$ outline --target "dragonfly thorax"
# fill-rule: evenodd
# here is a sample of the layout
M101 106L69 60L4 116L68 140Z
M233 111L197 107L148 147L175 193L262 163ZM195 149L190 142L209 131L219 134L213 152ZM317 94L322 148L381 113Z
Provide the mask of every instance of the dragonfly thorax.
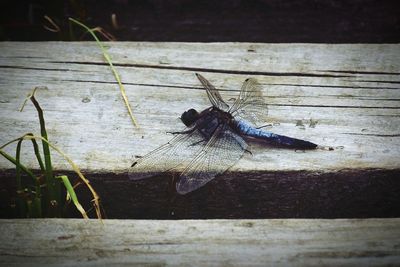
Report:
M192 125L197 122L209 121L215 118L216 119L220 122L222 122L229 123L233 118L231 114L227 112L223 111L218 108L214 107L211 107L204 110L200 113L196 110L194 109L190 109L182 113L181 118L180 118L184 124L188 127Z

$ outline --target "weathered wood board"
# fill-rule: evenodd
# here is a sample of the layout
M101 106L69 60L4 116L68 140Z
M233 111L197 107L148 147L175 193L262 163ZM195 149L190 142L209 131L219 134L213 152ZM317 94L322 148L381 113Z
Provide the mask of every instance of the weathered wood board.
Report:
M179 221L107 220L102 223L98 221L50 219L42 220L0 220L0 266L163 266L167 265L172 266L397 266L400 262L400 219L330 220L215 220L198 221L188 220Z
M35 86L45 86L49 89L39 91L37 97L44 110L50 139L72 157L81 168L94 172L125 172L133 161L136 155L143 155L172 138L165 132L182 127L178 117L188 108L204 109L210 105L205 93L193 73L200 72L218 88L222 88L226 99L236 97L242 82L248 77L256 77L263 86L265 96L269 104L269 112L264 121L272 125L268 129L274 132L308 140L321 145L335 147L334 151L315 150L301 153L286 149L256 145L252 147L253 156L244 157L230 170L235 171L283 171L303 170L320 171L373 168L395 169L399 167L400 141L400 45L351 44L347 45L308 44L188 43L109 43L109 52L126 88L129 99L142 130L135 129L131 123L114 78L95 43L72 43L54 42L22 43L2 42L0 46L2 52L0 56L0 122L1 128L0 143L4 143L27 132L38 132L37 116L31 104L21 114L18 110L26 94ZM36 167L34 158L28 149L24 149L23 158L27 166ZM69 169L68 164L57 158L54 162L56 169ZM1 158L0 169L13 167Z

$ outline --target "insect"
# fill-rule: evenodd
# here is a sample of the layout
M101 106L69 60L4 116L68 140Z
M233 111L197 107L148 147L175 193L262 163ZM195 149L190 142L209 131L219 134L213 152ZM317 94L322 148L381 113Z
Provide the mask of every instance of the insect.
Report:
M230 107L223 99L218 90L200 74L195 74L206 90L208 98L212 106L200 112L193 109L184 112L180 118L186 127L183 131L173 132L175 138L134 162L129 171L130 179L135 180L151 177L163 172L171 171L181 165L186 166L176 182L176 189L178 193L185 194L199 188L232 166L242 157L248 146L245 140L250 137L267 142L300 149L313 149L318 146L311 142L276 134L253 126L266 115L268 109L262 94L260 86L256 80L251 78L245 80L238 97Z

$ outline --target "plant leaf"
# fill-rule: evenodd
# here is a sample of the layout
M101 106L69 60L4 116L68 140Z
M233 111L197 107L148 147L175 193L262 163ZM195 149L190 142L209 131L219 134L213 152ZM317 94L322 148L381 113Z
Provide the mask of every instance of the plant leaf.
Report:
M73 187L68 178L66 175L60 175L62 176L57 176L55 177L61 179L72 201L76 207L81 213L84 218L87 219L88 219L88 217L85 211L82 206L79 202L76 194Z

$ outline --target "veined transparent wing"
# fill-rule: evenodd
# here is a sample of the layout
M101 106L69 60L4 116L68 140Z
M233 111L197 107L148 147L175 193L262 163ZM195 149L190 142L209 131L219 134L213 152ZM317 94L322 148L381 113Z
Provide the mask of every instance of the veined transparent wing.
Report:
M201 75L197 73L196 74L196 75L199 80L202 84L205 89L206 89L207 95L212 105L222 110L226 111L229 107L224 101L221 96L218 90L205 78Z
M247 146L246 142L240 136L233 132L227 124L221 124L215 131L213 135L202 149L188 165L180 176L176 186L178 193L185 194L197 189L204 185L218 175L224 172L241 158Z
M259 83L254 78L246 79L241 88L239 96L229 110L230 113L235 117L246 120L257 126L259 126L265 122L268 112L268 107L262 93L261 87Z
M188 133L179 133L167 143L149 153L136 161L129 170L129 176L131 180L137 180L151 177L163 172L170 171L182 164L188 164L195 154L199 152L204 146L206 142L203 137L197 129L191 129L187 128L183 131Z

